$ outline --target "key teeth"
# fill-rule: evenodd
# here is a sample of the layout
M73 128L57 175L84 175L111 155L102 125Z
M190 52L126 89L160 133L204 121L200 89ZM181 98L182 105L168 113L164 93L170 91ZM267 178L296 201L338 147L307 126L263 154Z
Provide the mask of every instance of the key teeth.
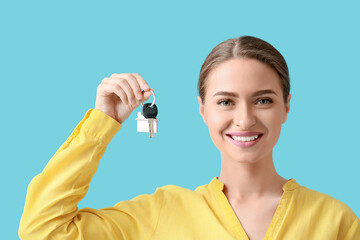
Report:
M150 138L154 138L156 132L157 134L158 130L158 123L159 119L155 118L145 118L141 112L138 112L138 117L136 118L137 122L137 131L140 132L149 132L149 136ZM151 129L153 130L150 130Z

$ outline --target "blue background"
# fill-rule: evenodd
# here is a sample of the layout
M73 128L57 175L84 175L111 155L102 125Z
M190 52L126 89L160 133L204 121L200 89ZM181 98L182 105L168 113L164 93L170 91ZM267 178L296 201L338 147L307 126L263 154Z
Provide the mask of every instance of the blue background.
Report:
M156 92L160 123L159 132L152 140L146 133L136 133L136 110L128 119L109 145L91 183L89 192L78 207L104 208L144 193L153 193L157 187L169 184L177 185L194 190L197 186L209 183L213 177L220 175L220 154L211 141L208 131L198 112L197 93L196 87L201 65L214 46L225 40L243 35L252 35L268 41L282 53L288 63L292 87L291 109L274 154L274 161L278 173L285 178L295 178L299 184L335 197L350 206L356 214L360 217L359 171L360 167L359 148L359 72L360 36L358 28L360 20L359 7L355 2L305 1L294 3L287 1L267 2L229 1L105 1L63 1L59 2L40 1L3 1L0 5L1 36L0 40L1 118L1 173L2 239L17 239L17 231L23 208L28 184L35 175L39 174L56 151L65 141L90 107L94 108L97 87L103 78L115 73L139 72Z

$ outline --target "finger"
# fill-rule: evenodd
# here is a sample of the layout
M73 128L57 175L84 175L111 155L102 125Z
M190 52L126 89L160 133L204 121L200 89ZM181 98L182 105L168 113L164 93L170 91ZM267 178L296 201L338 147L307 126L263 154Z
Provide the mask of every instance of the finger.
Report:
M136 97L137 100L140 100L142 96L141 91L140 85L134 75L130 74L128 77L128 80L129 84L131 87L135 97Z
M99 90L106 96L111 94L115 94L116 95L120 98L123 103L128 104L128 102L126 94L120 86L116 84L108 82L106 82L101 84L101 88Z
M133 73L132 75L136 78L139 84L144 91L149 91L150 89L149 85L147 83L142 77L141 75L137 73Z
M113 78L115 83L120 86L125 93L126 93L128 101L131 105L135 103L135 96L133 91L127 79L121 78Z
M134 90L134 94L138 100L142 100L138 97L140 97L141 88L138 92L138 87L135 85L139 85L143 90L148 91L150 88L146 81L137 73L123 73L119 74L115 73L111 75L111 78L119 78L132 79L136 79L137 83L137 84L131 81L131 82L129 81Z
M152 95L152 92L149 90L152 90L154 93L154 90L153 89L149 89L148 91L143 91L142 94L142 101L144 101L144 102L148 100Z

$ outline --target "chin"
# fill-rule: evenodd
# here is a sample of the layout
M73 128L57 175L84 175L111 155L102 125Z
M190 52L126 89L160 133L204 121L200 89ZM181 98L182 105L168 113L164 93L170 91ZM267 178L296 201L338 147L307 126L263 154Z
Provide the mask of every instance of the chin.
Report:
M257 154L253 152L248 152L240 153L236 154L232 153L229 154L224 152L221 152L221 158L226 161L229 160L236 162L243 163L255 163L259 161L260 161L261 158L262 157Z

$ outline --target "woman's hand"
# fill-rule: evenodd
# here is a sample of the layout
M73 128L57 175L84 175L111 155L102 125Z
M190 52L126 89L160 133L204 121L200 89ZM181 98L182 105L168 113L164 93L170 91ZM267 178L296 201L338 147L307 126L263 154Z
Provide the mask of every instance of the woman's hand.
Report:
M122 124L129 116L134 109L138 107L141 103L147 101L152 94L149 90L154 90L150 88L145 80L137 73L123 73L121 74L112 74L110 78L104 78L99 86L98 85L96 99L95 108L103 112L109 116L113 118ZM140 91L142 87L144 91Z

